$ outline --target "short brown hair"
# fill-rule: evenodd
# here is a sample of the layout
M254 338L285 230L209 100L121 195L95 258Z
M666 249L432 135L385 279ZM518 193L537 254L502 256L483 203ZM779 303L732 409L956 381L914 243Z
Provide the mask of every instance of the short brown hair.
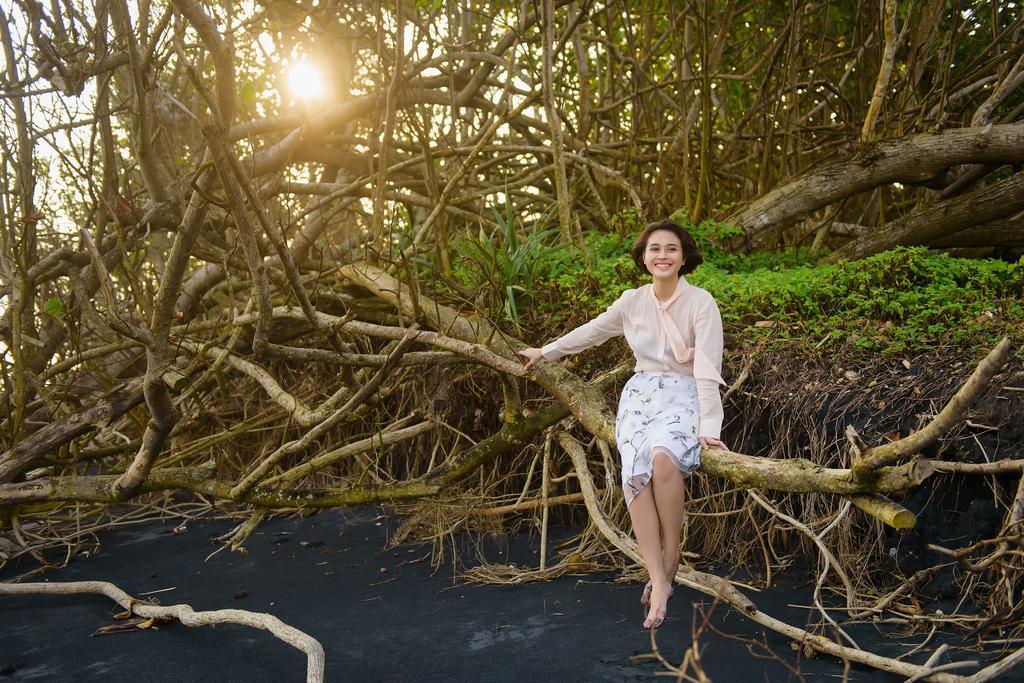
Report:
M679 238L683 253L683 262L678 275L685 275L691 273L704 261L698 249L696 242L689 232L673 221L669 220L663 220L648 224L638 237L629 253L640 271L645 274L649 274L644 262L644 255L650 235L657 230L667 230L674 233Z

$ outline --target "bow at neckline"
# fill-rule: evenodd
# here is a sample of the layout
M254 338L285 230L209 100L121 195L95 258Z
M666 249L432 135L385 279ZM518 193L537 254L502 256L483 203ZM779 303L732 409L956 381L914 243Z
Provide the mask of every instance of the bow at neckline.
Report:
M669 312L669 309L685 290L689 286L685 279L681 277L678 285L672 296L664 302L659 300L652 284L651 291L656 307L659 326L659 353L664 353L666 341L670 346L676 361L681 364L694 360L695 351L694 347L687 347L682 334Z
M693 361L693 373L696 379L712 380L720 384L726 384L715 365L710 359L705 352L695 347L688 347L685 342L681 331L669 312L670 308L691 285L682 276L673 295L667 300L663 302L657 298L652 284L651 289L651 296L655 301L658 325L658 352L660 357L664 357L666 343L670 347L676 363L683 364Z

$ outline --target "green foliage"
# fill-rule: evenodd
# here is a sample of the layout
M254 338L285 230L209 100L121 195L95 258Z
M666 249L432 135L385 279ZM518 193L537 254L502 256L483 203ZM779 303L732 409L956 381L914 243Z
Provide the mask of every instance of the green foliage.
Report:
M51 297L44 302L43 307L43 312L54 317L61 317L64 308L62 303L59 299Z
M520 308L535 296L539 281L550 279L568 257L567 251L557 243L557 229L536 229L531 232L523 231L513 207L507 203L503 213L491 207L498 228L489 234L482 228L476 235L471 233L458 237L453 244L454 250L463 257L461 263L453 269L453 275L457 281L477 291L490 315L508 320L518 329L520 325Z
M820 266L809 264L809 253L796 251L768 254L731 255L716 246L716 241L731 236L728 229L708 221L690 227L707 260L687 279L715 295L733 345L796 343L819 350L901 353L943 345L988 346L1004 334L1020 334L1024 327L1024 263L955 258L945 254L930 254L924 248L897 248L860 261ZM571 322L577 324L599 313L627 289L647 282L627 254L631 240L617 235L590 234L584 239L592 261L588 267L582 257L569 261L551 283L558 291L549 300L575 302L579 307ZM548 334L558 335L560 322L555 322Z
M693 234L706 261L687 279L716 296L732 346L795 344L810 350L898 354L946 345L962 347L990 346L1003 335L1024 333L1024 262L966 259L930 253L924 248L897 248L863 260L832 265L813 265L819 255L804 249L748 254L738 253L739 230L707 219L693 226L683 211L672 216ZM526 326L532 338L552 338L600 313L626 290L647 284L651 278L636 267L628 252L642 226L638 215L628 212L617 215L615 232L584 234L584 251L569 251L558 245L555 229L525 231L518 225L514 208L506 205L501 213L493 209L498 227L492 232L461 236L452 245L464 258L452 273L457 282L474 290L481 311L512 323L518 332Z
M634 207L629 207L611 216L610 223L611 230L618 236L630 239L644 229L644 222L640 214L639 210Z
M584 246L589 258L589 263L584 254L576 253L564 264L563 270L552 279L558 293L552 299L569 300L584 310L600 312L618 298L624 290L641 285L644 279L628 253L635 237L608 233L589 233L584 236Z
M897 248L863 260L830 266L799 266L782 269L759 269L745 273L728 273L714 266L700 269L692 280L715 294L727 322L738 327L751 326L760 319L774 321L777 327L754 330L759 335L772 335L777 339L798 339L817 347L847 345L856 349L894 353L951 343L957 345L986 344L1010 330L1024 326L1024 308L1019 300L1024 289L1024 264L955 258L945 254L929 254L925 248Z
M241 85L239 93L242 100L247 103L252 103L256 101L257 95L256 85L252 81L248 81Z

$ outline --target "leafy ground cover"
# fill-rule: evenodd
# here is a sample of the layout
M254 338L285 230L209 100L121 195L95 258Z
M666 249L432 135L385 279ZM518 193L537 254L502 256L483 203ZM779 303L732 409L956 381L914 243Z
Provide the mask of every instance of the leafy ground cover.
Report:
M708 220L693 226L681 211L675 216L696 238L706 261L687 279L711 292L719 303L731 348L795 346L806 351L884 354L889 355L912 353L950 345L965 349L989 347L1004 335L1019 336L1024 332L1024 261L960 258L919 247L899 247L862 260L817 266L814 261L823 254L804 249L751 253L723 247L737 240L737 229ZM553 246L558 234L553 229L523 232L509 206L502 213L494 212L500 229L460 238L457 248L462 258L445 281L436 280L437 265L425 262L421 274L435 292L446 291L525 339L552 338L600 313L625 290L647 282L627 253L641 227L635 216L618 217L607 232L587 232L582 251Z
M863 260L829 265L813 265L814 254L801 249L775 253L731 254L717 247L717 240L729 236L717 225L707 222L691 228L701 245L706 262L687 278L715 295L734 346L797 344L809 350L835 351L848 350L890 354L907 353L950 344L964 348L990 346L1005 334L1020 335L1024 328L1024 262L959 258L918 247L894 249ZM645 282L627 254L632 236L592 233L585 237L587 253L569 256L557 264L542 285L549 290L538 294L533 314L550 320L546 333L558 334L558 328L594 316L626 290Z

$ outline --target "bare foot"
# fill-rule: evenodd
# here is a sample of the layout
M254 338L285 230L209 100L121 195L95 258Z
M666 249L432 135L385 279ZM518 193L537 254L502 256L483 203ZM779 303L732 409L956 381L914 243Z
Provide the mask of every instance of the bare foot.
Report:
M650 598L652 590L652 586L649 580L644 586L641 598L641 604L645 605L645 606L650 604ZM671 598L674 592L674 588L670 586L668 596L669 600ZM674 576L674 571L673 573L668 576Z
M652 586L650 597L650 604L646 618L644 622L644 628L659 628L663 623L667 613L667 601L671 594L672 590L671 586L667 583L659 586Z

